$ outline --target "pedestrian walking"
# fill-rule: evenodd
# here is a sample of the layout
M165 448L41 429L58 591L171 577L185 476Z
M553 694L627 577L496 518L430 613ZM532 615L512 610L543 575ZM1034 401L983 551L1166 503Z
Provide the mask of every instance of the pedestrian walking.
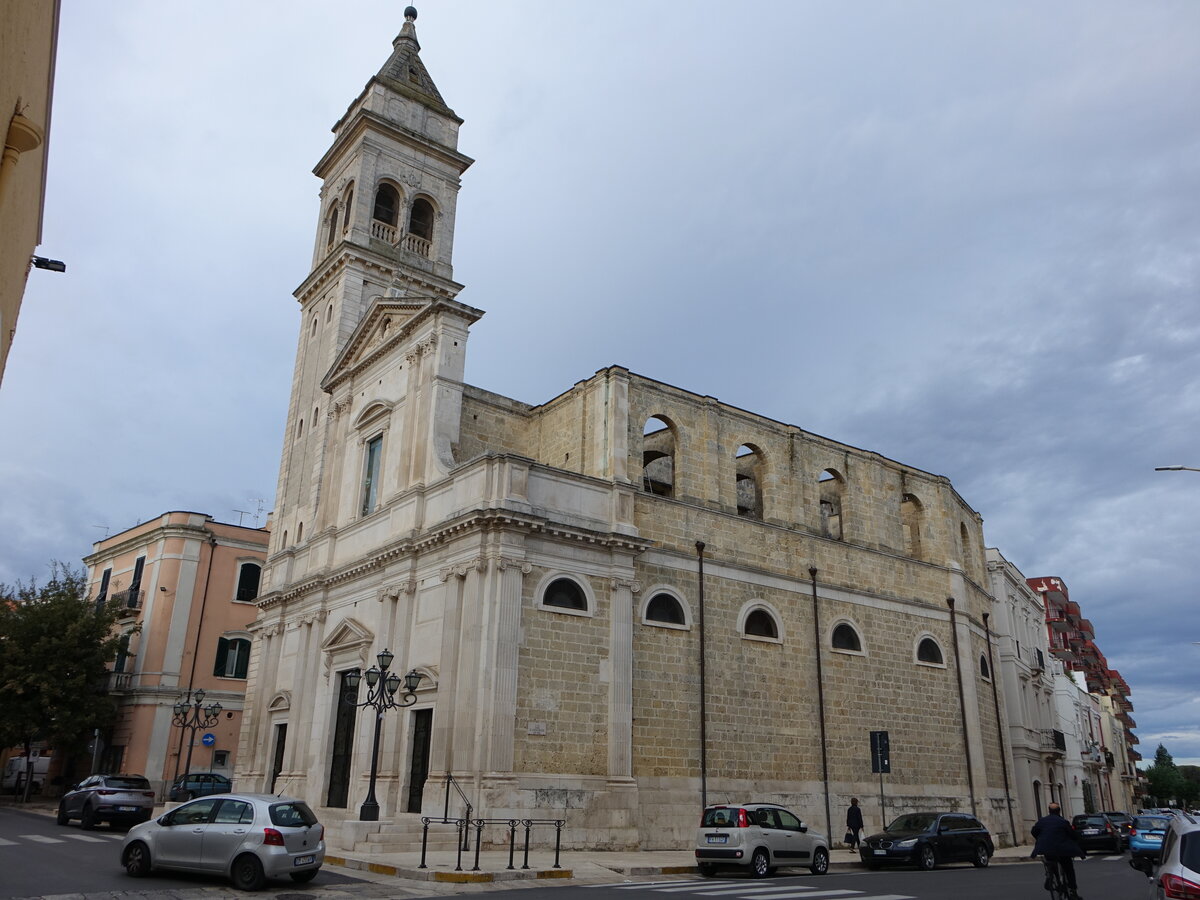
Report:
M857 798L852 798L846 814L846 832L844 841L852 852L856 852L860 842L860 834L864 828L864 823L861 809Z

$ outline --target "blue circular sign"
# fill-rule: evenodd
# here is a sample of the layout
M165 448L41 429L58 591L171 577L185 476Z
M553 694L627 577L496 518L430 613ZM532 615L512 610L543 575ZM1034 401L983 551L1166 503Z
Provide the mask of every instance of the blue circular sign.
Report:
M205 733L202 737L202 745L209 747L214 746L216 742L216 738L214 734L210 733Z

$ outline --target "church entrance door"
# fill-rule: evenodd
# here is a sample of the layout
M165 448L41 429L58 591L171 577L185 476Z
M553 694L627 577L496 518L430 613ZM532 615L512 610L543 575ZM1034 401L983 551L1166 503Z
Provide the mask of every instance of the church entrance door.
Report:
M355 721L356 717L357 707L345 700L347 695L354 696L356 692L350 691L346 684L346 671L339 674L339 686L336 697L336 710L327 799L326 806L345 808L348 804L348 793Z
M283 723L275 725L275 746L271 772L271 778L268 793L275 793L275 787L277 779L283 768L284 755L286 743L287 723Z
M407 812L418 813L422 812L422 800L423 788L428 775L432 724L433 709L423 709L412 712L412 754L410 767Z

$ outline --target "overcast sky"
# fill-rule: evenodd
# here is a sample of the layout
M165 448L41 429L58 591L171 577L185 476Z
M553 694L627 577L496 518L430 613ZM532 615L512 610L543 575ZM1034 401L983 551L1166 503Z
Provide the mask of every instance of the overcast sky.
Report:
M448 103L464 120L459 149L476 159L460 192L454 263L463 301L488 312L472 331L467 381L526 402L541 403L612 363L945 476L984 518L986 539L1028 576L1059 575L1097 629L1097 644L1129 682L1146 761L1162 741L1179 761L1200 762L1200 607L1196 602L1200 472L1154 473L1156 464L1200 465L1200 113L1200 2L802 2L426 0L418 5L422 57ZM0 583L45 576L50 559L78 562L94 541L171 509L194 509L234 523L272 505L298 325L293 289L307 276L318 217L316 163L331 141L330 128L388 56L405 4L375 0L208 0L204 3L63 0L42 255L66 260L67 274L32 271L0 398Z

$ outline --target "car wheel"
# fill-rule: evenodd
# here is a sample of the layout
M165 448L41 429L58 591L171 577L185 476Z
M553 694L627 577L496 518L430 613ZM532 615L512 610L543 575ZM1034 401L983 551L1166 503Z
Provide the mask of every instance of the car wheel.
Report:
M814 851L812 864L810 868L811 873L815 875L822 875L828 873L829 857L827 850L819 847Z
M707 863L699 863L698 866L699 874L704 877L711 877L715 876L717 869L715 865Z
M126 848L123 859L123 864L128 875L135 877L142 877L148 874L151 868L149 848L142 841L135 841Z
M934 869L937 863L936 856L933 847L926 843L919 848L917 858L917 864L920 869L928 871Z
M266 883L263 867L257 857L251 854L243 854L234 861L231 871L231 879L235 888L247 891L256 891L261 889Z
M752 873L755 877L762 878L767 876L770 872L769 858L766 849L758 848L754 853L752 857L751 866Z
M81 815L81 828L85 830L94 830L97 824L97 819L94 811L90 805L85 805L82 810Z
M312 881L319 872L319 868L315 868L298 872L289 873L291 878L295 883L307 883Z
M982 844L977 844L975 851L975 855L972 861L973 865L978 868L984 868L989 865L990 857L986 845Z
M69 817L67 814L64 804L60 802L56 816L56 823L61 826L66 826L69 822Z

